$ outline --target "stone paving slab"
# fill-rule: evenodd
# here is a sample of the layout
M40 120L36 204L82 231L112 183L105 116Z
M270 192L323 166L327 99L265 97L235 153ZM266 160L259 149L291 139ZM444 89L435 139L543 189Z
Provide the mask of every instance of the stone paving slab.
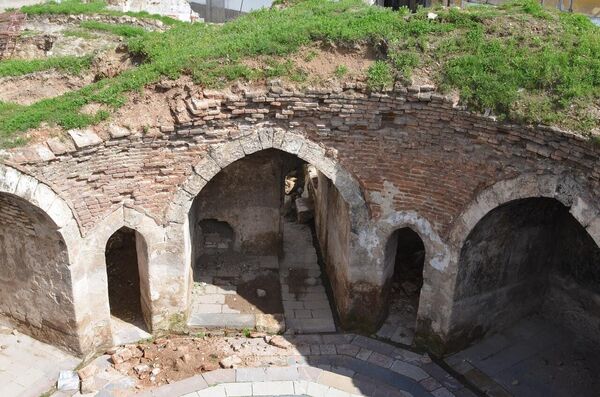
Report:
M234 313L203 313L195 312L191 314L188 324L191 327L220 328L230 328L239 329L248 328L253 329L256 325L256 316L252 314Z
M296 333L336 332L336 328L329 300L324 286L321 281L321 270L318 263L318 259L312 239L312 233L308 225L298 224L288 220L284 220L283 227L283 246L284 256L280 263L280 277L282 289L282 295L286 327Z
M54 385L60 370L71 370L80 363L80 359L70 355L54 347L17 332L11 334L11 328L0 327L0 345L5 346L0 352L0 397L38 397Z

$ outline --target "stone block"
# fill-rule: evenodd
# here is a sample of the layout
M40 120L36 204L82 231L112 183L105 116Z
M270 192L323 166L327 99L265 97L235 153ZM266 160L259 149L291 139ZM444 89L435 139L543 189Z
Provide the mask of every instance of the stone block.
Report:
M214 386L212 385L230 382L235 382L236 378L236 369L219 369L215 370L202 374L202 375L209 386Z
M108 127L108 131L111 137L111 138L116 139L126 137L130 135L131 131L127 128L111 123Z
M257 313L256 316L256 330L260 332L264 332L274 334L280 333L284 332L286 328L284 316L281 314L269 314Z
M395 372L413 379L417 381L417 382L425 379L429 377L429 376L425 371L418 367L414 365L404 362L400 360L395 360L390 369Z
M96 145L102 143L102 139L90 129L82 129L84 130L77 129L67 131L70 137L71 137L77 149L80 149Z
M55 154L51 151L49 147L43 144L36 144L31 147L32 149L39 158L40 160L45 161L50 161L56 159Z
M49 148L56 156L64 154L73 150L74 148L69 147L69 145L65 142L58 138L51 138L46 141L46 142Z

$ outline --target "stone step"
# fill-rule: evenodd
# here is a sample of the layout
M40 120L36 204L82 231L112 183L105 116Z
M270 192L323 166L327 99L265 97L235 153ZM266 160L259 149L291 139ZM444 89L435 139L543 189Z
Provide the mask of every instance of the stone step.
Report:
M188 326L191 328L201 328L216 329L220 328L235 329L241 330L245 328L252 329L256 328L256 316L252 314L236 313L204 313L192 312L188 321Z

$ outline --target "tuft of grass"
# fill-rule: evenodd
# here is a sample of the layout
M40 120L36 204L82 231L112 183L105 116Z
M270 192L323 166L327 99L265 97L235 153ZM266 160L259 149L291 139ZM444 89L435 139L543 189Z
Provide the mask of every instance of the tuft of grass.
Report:
M334 73L335 76L339 78L341 78L345 76L348 72L349 71L347 66L345 65L338 65L335 70Z
M80 29L68 29L62 31L62 34L67 37L74 37L81 38L87 40L91 40L97 38L98 36L88 31Z
M0 61L0 77L19 76L46 70L55 69L63 71L72 74L79 74L90 67L93 57L89 56L78 57L72 56L65 56L63 57L52 57L45 59L25 60L15 59L11 59Z
M140 27L122 24L113 24L105 23L94 21L84 21L79 24L82 28L91 30L102 31L114 34L120 36L128 38L140 36L144 35L146 32L146 30Z
M247 338L250 338L251 332L252 331L248 328L244 328L242 331L243 335Z
M379 91L392 88L394 81L390 65L386 61L378 60L372 64L369 68L367 72L367 84L370 90Z

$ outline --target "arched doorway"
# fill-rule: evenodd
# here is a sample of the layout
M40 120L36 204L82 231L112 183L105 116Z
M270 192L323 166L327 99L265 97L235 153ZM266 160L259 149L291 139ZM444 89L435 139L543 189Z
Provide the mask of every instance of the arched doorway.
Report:
M105 252L109 303L110 307L112 332L115 343L126 343L148 337L151 323L150 294L145 241L139 233L127 227L123 227L118 230L108 239Z
M565 205L553 198L536 197L514 200L499 206L485 215L470 232L460 252L451 335L458 346L484 339L449 359L452 365L466 362L482 370L514 395L531 395L533 390L542 395L597 395L600 389L596 374L600 367L600 360L596 359L600 350L600 268L600 249L585 229L573 216Z
M395 342L409 345L413 343L415 332L420 293L423 282L423 273L425 258L425 249L423 241L417 233L407 226L394 231L388 240L385 251L385 268L391 275L387 288L388 300L388 315L384 323L378 332L378 336L389 339Z
M71 276L66 245L55 223L39 208L20 198L10 194L0 193L0 311L5 319L13 323L19 330L38 339L61 347L69 351L80 352L73 298Z
M322 280L320 268L311 230L313 200L305 184L306 162L294 155L275 149L267 149L246 156L226 166L206 184L194 199L189 215L192 266L194 282L191 299L191 310L189 325L194 328L256 328L279 332L284 330L283 325L298 332L334 331L335 327L332 313Z

